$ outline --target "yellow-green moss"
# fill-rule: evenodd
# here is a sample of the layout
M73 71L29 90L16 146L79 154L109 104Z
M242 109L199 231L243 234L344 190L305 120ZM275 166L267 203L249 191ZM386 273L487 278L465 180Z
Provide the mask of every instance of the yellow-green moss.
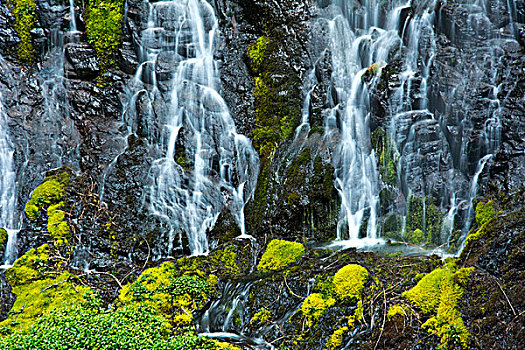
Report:
M240 273L241 269L237 261L237 254L235 246L228 246L221 250L214 251L210 256L194 256L184 257L177 259L177 266L181 269L184 274L193 274L204 278L208 273L212 272L224 275L233 276Z
M300 310L303 316L306 317L308 324L311 327L325 314L328 309L336 303L335 299L330 297L326 298L326 297L319 293L314 293L307 297L304 301L300 308Z
M362 300L359 300L355 311L353 315L349 316L347 319L347 323L349 330L354 330L355 328L355 324L356 322L360 322L363 318L363 314L364 310Z
M70 183L70 175L67 171L59 174L47 177L42 184L35 189L25 207L25 213L30 220L35 220L39 215L43 208L47 206L47 231L55 241L57 247L67 244L71 236L69 227L66 220L64 211L62 210L64 206L65 188Z
M99 63L102 74L114 65L114 54L121 41L121 37L123 17L123 0L91 0L86 12L86 31L89 44L93 46L99 59ZM103 75L97 77L97 84L102 87L106 82Z
M64 197L64 189L69 183L70 179L70 175L67 171L57 175L47 177L42 184L37 187L33 192L30 199L25 206L25 213L30 220L35 220L38 216L42 208L51 204L55 204L61 202Z
M343 302L353 302L359 300L365 283L368 278L368 271L362 266L354 264L350 264L340 269L335 275L333 281L334 291L338 299Z
M12 287L24 285L40 278L43 277L43 273L47 266L47 262L50 254L49 247L46 243L38 248L27 251L23 256L16 260L13 266L6 271L6 279Z
M62 202L54 205L49 206L47 210L48 218L47 228L48 232L55 240L55 244L58 246L65 244L67 244L70 237L70 229L65 219L65 212L61 210L65 204Z
M6 279L12 288L12 292L16 295L16 299L7 319L4 322L0 323L0 327L5 326L15 326L18 328L27 328L41 316L52 310L64 307L85 301L84 295L91 290L87 287L74 285L74 281L75 277L68 272L64 272L55 277L48 277L45 273L50 252L48 245L44 245L36 249L31 249L14 263L14 266L6 271Z
M8 235L6 230L2 228L0 228L0 246L1 248L3 244L7 242L8 238ZM0 251L0 255L1 257L1 253Z
M16 20L14 28L20 39L20 43L18 49L18 56L20 60L26 63L31 63L34 59L35 51L31 41L31 35L30 31L34 28L34 24L36 12L36 4L34 0L10 0L9 3Z
M328 339L325 346L325 350L332 350L338 348L342 343L344 335L349 332L355 330L355 323L363 318L363 310L364 312L362 301L360 300L357 305L356 309L353 315L347 317L347 325L337 329Z
M271 312L265 308L263 308L255 314L254 315L250 321L250 326L255 326L267 323L268 321L271 317Z
M429 314L435 312L439 304L439 299L442 283L447 274L446 270L442 268L438 268L423 277L414 288L403 293L403 296L407 299L424 314Z
M248 48L247 52L252 64L252 68L255 73L259 73L261 65L263 62L269 42L268 38L264 36L260 36L253 44L251 44Z
M349 329L347 325L336 330L328 339L326 343L325 348L327 350L332 350L337 348L342 344L344 335L349 331Z
M292 242L281 240L272 240L269 244L258 265L258 271L265 273L272 271L278 271L283 269L287 266L298 261L303 256L305 249L301 243Z
M480 202L476 205L475 212L475 218L478 225L478 226L482 226L483 225L495 216L495 212L492 201L490 201L486 203L482 202Z
M193 319L192 312L198 308L203 306L208 299L210 288L208 282L199 276L179 276L176 268L174 264L170 262L166 262L156 267L145 270L135 281L123 287L119 295L117 303L120 306L132 306L147 305L152 307L158 315L170 320L173 325L179 328L190 326Z
M387 316L388 320L390 320L397 317L404 317L406 316L406 312L402 305L397 304L392 306L388 309Z
M403 296L409 300L413 305L423 313L433 315L421 326L430 333L439 336L442 346L460 346L467 349L470 341L470 335L464 324L460 313L457 309L458 300L462 297L471 272L473 268L464 268L457 270L453 261L447 261L444 267L436 269L429 274L422 278L416 286L410 290L403 293Z

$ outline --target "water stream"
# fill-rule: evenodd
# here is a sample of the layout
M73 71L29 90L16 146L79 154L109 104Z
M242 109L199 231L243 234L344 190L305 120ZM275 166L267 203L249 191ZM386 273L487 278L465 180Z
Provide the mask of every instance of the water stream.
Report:
M472 41L481 40L485 46L475 52L475 56L466 52L456 59L469 63L459 67L465 74L454 87L442 93L444 101L449 101L445 111L439 109L431 84L436 82L434 62L438 53L438 37L444 28L437 19L442 17L434 0L421 2L401 1L384 2L375 0L357 1L334 0L329 3L321 3L321 21L328 29L328 48L332 59L332 73L328 98L331 110L325 120L325 136L328 141L339 135L340 140L335 153L335 184L342 202L335 245L369 246L380 241L384 223L388 216L394 215L400 223L399 229L406 236L406 217L410 214L408 204L411 197L421 198L423 231L433 230L428 205L437 205L441 211L441 237L433 238L435 244L446 244L455 227L467 232L472 220L472 203L481 170L500 143L501 124L497 82L498 62L504 44L515 39L482 26L489 24L486 2L479 1L469 5L468 28L462 29L474 33ZM387 156L376 154L371 144L371 125L374 109L369 98L379 83L382 70L389 64L399 63L396 85L390 86L389 106L386 115L386 142ZM486 99L485 120L477 148L473 149L470 140L476 139L475 109L471 86L494 86ZM380 208L380 192L386 189L398 198L389 213ZM302 122L296 133L296 139L308 127L308 106L305 105ZM389 172L380 176L378 168L379 161ZM307 79L304 90L309 91L312 79ZM305 104L310 103L307 92ZM452 30L452 40L457 40Z
M249 140L236 132L236 127L225 102L219 94L220 87L218 63L215 59L216 41L220 39L218 31L218 22L212 6L205 0L185 0L181 1L164 1L148 3L147 26L141 31L140 50L140 65L131 84L130 103L131 109L127 111L131 132L139 131L147 136L149 141L158 149L161 156L154 161L150 171L151 185L148 190L147 201L149 210L168 224L170 228L169 253L173 250L176 244L181 245L185 234L192 255L205 254L209 248L207 233L215 224L220 212L227 207L241 229L241 237L247 237L244 221L244 206L254 193L259 164L258 157ZM133 110L133 105L140 99L144 107L140 114ZM166 106L165 110L159 111L155 109L159 102Z
M5 267L10 266L16 258L17 251L16 242L17 235L20 229L20 214L17 210L17 196L16 171L13 158L14 152L14 147L9 134L9 128L7 114L4 108L3 100L4 98L1 88L0 91L0 183L0 228L7 230L8 238L6 244L6 248L2 257L0 254L0 266ZM2 60L0 56L0 68L5 69Z

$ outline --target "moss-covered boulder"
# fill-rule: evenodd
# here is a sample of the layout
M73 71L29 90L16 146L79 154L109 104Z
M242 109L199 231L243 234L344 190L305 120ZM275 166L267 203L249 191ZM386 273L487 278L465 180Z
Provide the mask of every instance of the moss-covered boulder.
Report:
M154 268L147 269L133 282L126 285L121 291L118 298L118 303L121 307L147 305L153 309L160 316L169 321L178 329L190 326L193 320L192 312L196 310L204 305L208 300L208 295L213 292L216 285L216 279L212 275L208 280L196 275L192 276L188 275L180 276L176 267L172 262L166 262Z
M360 299L365 284L368 278L368 271L362 266L354 264L350 264L340 269L335 275L333 280L334 290L335 294L340 301L345 302L354 302Z
M259 272L265 273L273 271L281 271L289 265L297 262L303 255L305 250L304 246L300 243L281 240L273 240L268 244L267 248L260 261L257 268Z
M459 347L464 348L468 348L470 341L470 335L457 308L457 303L463 295L465 287L469 279L469 275L474 269L473 267L457 269L453 261L450 261L441 268L436 269L429 274L423 277L415 287L403 293L403 296L414 306L424 314L429 314L433 315L421 326L430 333L438 336L442 345L447 347L454 348Z
M12 289L12 293L16 295L16 299L7 319L0 323L0 327L5 326L18 329L27 329L40 317L52 311L80 303L84 301L86 295L91 289L79 283L77 277L66 271L61 272L55 268L51 274L48 260L51 252L47 244L36 249L32 249L14 263L14 266L6 271L6 278Z

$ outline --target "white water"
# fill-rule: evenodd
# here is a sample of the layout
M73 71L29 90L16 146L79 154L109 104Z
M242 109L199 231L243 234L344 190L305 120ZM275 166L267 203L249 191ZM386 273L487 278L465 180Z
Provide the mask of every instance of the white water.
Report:
M219 92L219 71L214 56L218 34L218 23L212 6L204 0L186 0L182 1L163 1L150 3L147 27L142 32L141 64L132 83L135 89L130 105L134 104L140 94L147 94L149 110L141 120L136 120L138 116L131 116L132 132L140 125L150 141L157 146L162 156L154 161L150 173L152 184L148 191L147 202L152 213L158 216L170 226L169 249L170 255L176 244L181 245L185 234L192 254L205 254L209 248L207 233L215 224L220 212L227 206L240 228L242 237L248 237L244 223L244 206L254 193L259 161L250 141L236 132L236 127L227 107ZM158 98L164 98L169 108L163 118L161 130L155 130L156 117L153 105ZM168 72L169 78L161 82L156 73L160 59L167 61L172 71ZM162 94L160 87L169 90Z
M0 89L0 227L6 230L8 234L8 238L3 256L0 255L0 264L2 268L10 266L16 258L17 252L16 238L20 228L19 225L20 218L16 208L17 204L16 179L16 172L13 159L14 151L14 147L11 141L9 133L8 117L3 105L4 97ZM0 68L4 69L4 65L0 56Z
M478 171L474 172L471 163L474 156L466 143L477 132L470 114L461 115L457 144L462 145L456 154L445 137L449 123L454 123L454 106L443 114L435 114L429 82L433 78L431 70L437 54L437 24L434 0L422 2L400 1L385 3L376 0L352 1L333 0L323 13L328 22L329 50L332 56L332 89L328 99L332 101L332 111L325 121L325 137L329 140L340 134L339 146L335 155L336 175L335 186L339 192L342 204L335 245L364 247L375 244L380 234L377 219L387 213L379 213L379 191L386 186L378 177L377 158L370 144L370 105L368 88L376 85L383 66L399 58L402 63L397 85L389 98L387 141L396 162L397 187L406 200L411 192L422 198L433 194L443 208L442 241L447 242L459 214L463 216L463 230L468 227L472 215L472 201L477 192L468 189L477 188L479 171L499 145L501 137L501 127L498 87L494 86L488 100L479 156ZM461 58L469 63L468 71L458 84L445 93L445 101L457 101L462 110L471 111L472 95L468 85L482 86L486 81L490 84L498 80L497 61L501 55L503 42L512 40L492 35L487 42L487 49L478 51L470 64L469 57ZM479 35L486 35L481 24L488 23L486 4L481 2L463 5L469 7L468 29ZM296 132L296 139L308 126L308 97L307 93L302 123ZM371 64L376 64L377 72L366 85L361 78ZM405 202L399 201L394 212L398 215L407 211ZM437 135L438 139L424 140L425 135ZM413 179L424 179L433 188L426 188L424 182ZM405 22L407 10L412 7L410 15ZM428 224L423 212L423 228ZM310 91L307 81L304 91ZM469 214L465 219L465 206ZM431 157L435 153L440 157ZM403 223L407 218L401 217Z

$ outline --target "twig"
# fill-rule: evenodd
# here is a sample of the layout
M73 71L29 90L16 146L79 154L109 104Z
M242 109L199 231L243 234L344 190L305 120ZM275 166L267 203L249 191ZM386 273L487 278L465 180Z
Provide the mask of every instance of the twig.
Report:
M506 328L506 332L510 329L511 325L516 319L520 317L520 316L525 314L525 311L523 311L517 315L513 318L509 324L510 325Z
M292 295L301 299L305 299L305 297L300 296L294 293L289 286L286 279L286 273L284 276L284 281L286 285L286 286Z
M501 291L505 297L512 311L514 316L518 315L517 314L509 299L507 295L498 281L495 278L495 281Z
M376 350L381 338L386 320L386 315L387 309L386 311L387 304L386 299L386 295L385 290L383 285L384 306L383 321L383 322L381 327L379 336L377 341L374 347L374 350Z

